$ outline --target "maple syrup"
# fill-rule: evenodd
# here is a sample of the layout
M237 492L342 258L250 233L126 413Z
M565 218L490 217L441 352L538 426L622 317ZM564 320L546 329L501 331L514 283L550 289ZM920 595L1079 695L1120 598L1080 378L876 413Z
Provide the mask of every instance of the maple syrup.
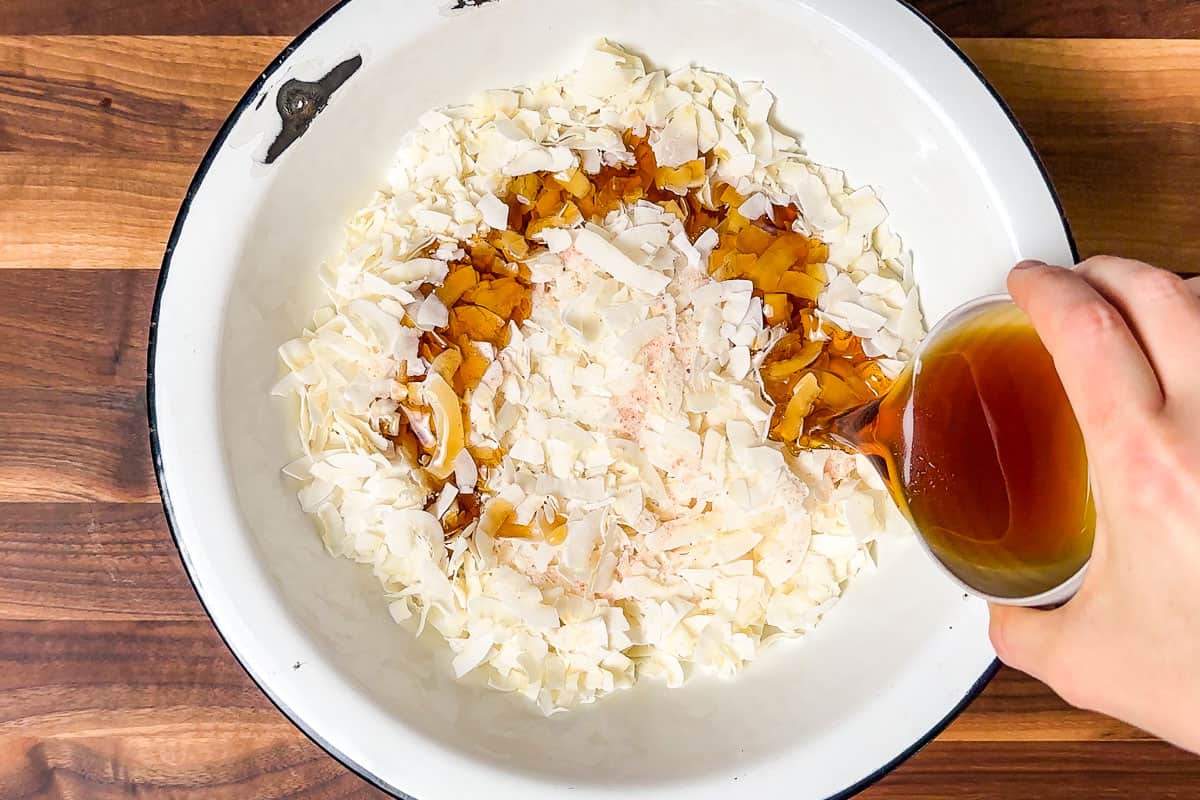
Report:
M813 432L867 455L881 472L893 496L938 560L966 585L997 598L1029 598L1058 587L1077 573L1090 557L1095 524L1095 512L1081 433L1050 357L1024 313L1010 301L991 299L968 304L931 333L926 343L884 396L831 420L823 430Z

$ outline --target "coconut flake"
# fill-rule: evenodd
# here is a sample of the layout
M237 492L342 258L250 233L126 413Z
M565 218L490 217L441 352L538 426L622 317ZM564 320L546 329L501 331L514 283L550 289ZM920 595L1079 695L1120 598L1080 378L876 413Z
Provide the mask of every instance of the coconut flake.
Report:
M581 230L574 239L574 247L583 256L591 261L594 265L622 283L650 294L658 294L669 284L670 277L637 264L608 241L590 230Z
M509 210L508 206L489 191L481 197L476 206L484 221L492 230L507 230Z

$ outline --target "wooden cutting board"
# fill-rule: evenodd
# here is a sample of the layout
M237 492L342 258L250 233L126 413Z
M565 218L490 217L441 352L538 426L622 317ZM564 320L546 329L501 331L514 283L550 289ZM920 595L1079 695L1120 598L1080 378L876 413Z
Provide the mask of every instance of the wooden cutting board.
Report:
M324 9L319 0L0 0L0 798L330 799L383 797L307 740L258 692L216 635L191 589L166 530L148 456L144 387L147 328L157 266L185 187L216 129L247 86L284 45ZM997 86L1037 145L1061 194L1084 255L1114 251L1189 272L1200 263L1200 40L1200 3L1186 0L925 0L916 4L951 34ZM864 798L1059 799L1200 797L1200 761L1111 719L1068 708L1038 682L1007 669L936 741L864 794Z

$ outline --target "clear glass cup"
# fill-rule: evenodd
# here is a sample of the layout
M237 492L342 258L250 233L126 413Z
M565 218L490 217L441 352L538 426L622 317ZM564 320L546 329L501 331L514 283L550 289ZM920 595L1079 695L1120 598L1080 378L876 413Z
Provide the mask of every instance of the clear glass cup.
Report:
M952 310L931 330L887 395L830 421L825 433L836 442L867 456L878 469L927 552L950 578L967 590L994 603L1041 607L1063 604L1080 588L1090 556L1096 520L1081 435L1050 358L1028 319L1006 293L977 298Z

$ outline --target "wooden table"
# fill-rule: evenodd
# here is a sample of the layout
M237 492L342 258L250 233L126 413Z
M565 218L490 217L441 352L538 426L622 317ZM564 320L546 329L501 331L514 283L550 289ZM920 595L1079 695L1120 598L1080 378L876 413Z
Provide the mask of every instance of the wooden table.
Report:
M261 696L221 642L196 600L166 531L148 454L144 383L149 310L163 247L184 190L210 139L244 89L292 36L321 12L324 0L0 0L0 798L192 798L196 800L376 798L381 796L307 740ZM1037 144L1063 197L1083 255L1114 251L1194 272L1200 259L1200 40L1200 2L1184 0L926 0L917 4L953 35L997 86ZM1038 682L1007 669L935 742L863 795L868 798L1200 798L1200 761L1113 720L1070 709Z

